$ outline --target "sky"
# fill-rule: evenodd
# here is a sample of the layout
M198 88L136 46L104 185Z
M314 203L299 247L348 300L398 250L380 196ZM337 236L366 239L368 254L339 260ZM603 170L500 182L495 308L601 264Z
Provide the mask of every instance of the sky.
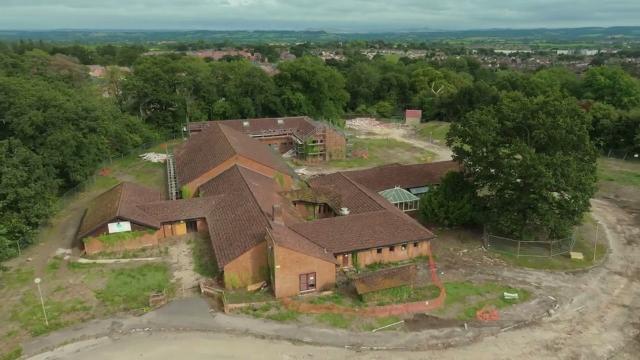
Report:
M192 30L199 29L222 30L317 30L365 32L399 30L462 30L469 29L608 26L640 25L640 0L98 0L0 0L0 29L40 30L47 29L133 29Z

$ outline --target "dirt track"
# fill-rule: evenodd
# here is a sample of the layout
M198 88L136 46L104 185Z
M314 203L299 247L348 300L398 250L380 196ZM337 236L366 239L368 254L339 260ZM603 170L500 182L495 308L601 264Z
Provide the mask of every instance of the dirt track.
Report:
M611 252L604 266L576 274L552 273L530 270L516 270L508 277L528 281L539 287L539 292L554 294L558 299L560 306L553 315L523 328L491 333L476 333L474 339L459 329L451 332L453 338L458 337L463 345L442 349L446 342L436 346L433 341L433 332L376 334L376 344L383 347L401 343L406 350L411 342L418 351L368 351L361 347L357 352L343 347L340 342L362 343L368 334L353 335L335 330L315 331L317 338L311 341L314 345L297 345L281 339L296 334L305 335L307 330L294 326L272 325L261 332L251 332L257 323L250 323L246 331L221 330L209 332L167 331L128 332L70 345L35 358L83 359L90 353L93 359L125 359L133 356L145 358L171 358L179 356L192 359L216 358L307 359L341 358L370 359L468 359L636 359L640 344L640 237L636 218L607 201L593 200L593 216L600 221L610 243ZM198 322L209 323L205 318L195 318ZM190 328L184 324L174 324L174 327ZM171 314L168 319L177 319L176 314Z

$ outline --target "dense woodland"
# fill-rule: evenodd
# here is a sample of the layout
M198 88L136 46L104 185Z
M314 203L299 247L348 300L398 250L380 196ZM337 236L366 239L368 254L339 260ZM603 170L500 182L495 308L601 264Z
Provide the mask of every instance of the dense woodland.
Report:
M311 55L277 64L278 74L271 76L246 60L231 59L215 62L177 54L141 56L145 49L139 45L64 46L42 43L0 44L0 260L15 255L18 241L23 247L33 242L37 227L50 217L57 197L85 180L109 157L130 152L139 145L181 135L181 130L188 121L271 116L306 115L341 126L346 114L368 114L384 118L399 117L406 108L422 108L424 119L454 122L448 141L459 159L475 166L472 186L503 196L485 197L481 206L491 209L482 220L472 215L450 223L489 222L498 232L521 235L521 230L542 228L552 236L564 235L579 219L594 191L596 149L640 152L640 81L618 67L594 66L580 76L562 68L542 69L533 73L485 69L475 59L457 56L441 62L403 58L395 62L381 56L371 60L353 51L344 62L324 61ZM90 79L85 64L130 65L131 72L108 66L105 79ZM549 191L550 185L557 186L552 195L536 196ZM466 180L452 179L454 187ZM506 212L514 216L500 216Z

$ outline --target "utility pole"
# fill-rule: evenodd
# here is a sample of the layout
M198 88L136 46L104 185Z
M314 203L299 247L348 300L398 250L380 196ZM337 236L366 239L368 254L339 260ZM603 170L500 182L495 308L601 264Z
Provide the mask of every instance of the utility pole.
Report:
M37 286L42 308L43 313L46 326L48 327L49 325L45 307L44 305L43 296L41 290L40 284L41 280L40 278L35 278L34 281Z

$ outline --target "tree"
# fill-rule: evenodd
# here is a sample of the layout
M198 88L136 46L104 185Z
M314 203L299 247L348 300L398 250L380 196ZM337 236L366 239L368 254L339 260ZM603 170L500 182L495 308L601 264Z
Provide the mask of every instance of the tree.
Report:
M17 241L22 248L33 242L35 231L50 215L58 184L51 168L45 165L39 156L25 147L20 141L13 139L0 141L0 215L0 228L4 230L4 245L0 243L0 261L15 255Z
M448 134L448 145L452 147L454 158L462 163L466 176L479 191L481 204L486 210L482 212L485 223L491 231L500 235L522 238L543 238L568 236L573 226L581 221L583 213L589 209L589 200L596 190L596 151L589 137L589 119L574 98L563 97L559 94L528 98L519 93L509 93L502 96L498 104L471 112L459 122L453 124Z
M421 199L420 213L425 221L447 227L451 227L471 224L476 220L477 202L477 198L476 191L472 183L466 180L461 172L449 172L442 180L440 185L426 193Z
M278 68L281 72L275 76L275 81L279 91L284 113L288 115L307 115L335 123L340 120L350 95L345 89L345 79L338 71L325 65L321 59L313 57L303 57L292 61L281 63Z
M602 102L612 105L620 109L628 110L634 107L640 106L640 81L632 77L619 67L604 66L590 68L586 73L583 80L582 86L584 94L584 98Z

